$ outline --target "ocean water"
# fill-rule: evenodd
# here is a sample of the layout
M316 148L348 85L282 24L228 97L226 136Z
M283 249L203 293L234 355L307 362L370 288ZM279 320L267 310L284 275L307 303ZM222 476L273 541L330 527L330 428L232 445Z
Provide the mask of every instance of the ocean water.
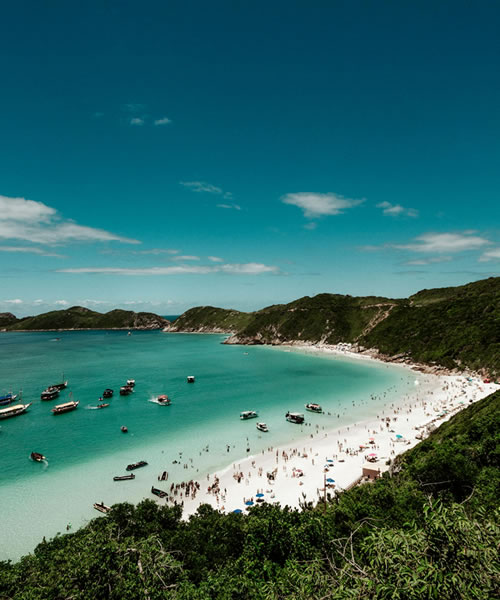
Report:
M159 332L94 331L90 332L0 333L0 392L23 390L23 402L34 402L26 414L0 422L0 446L2 465L0 472L0 559L14 559L33 550L42 538L75 529L98 515L92 503L136 502L150 495L151 484L168 490L171 483L202 477L251 453L302 438L320 428L329 429L375 417L384 405L413 391L416 374L397 367L314 355L270 347L225 346L223 335L166 334ZM39 393L48 385L60 382L64 374L70 385L55 401L41 402ZM113 482L113 476L126 474L126 464L146 459L148 466L137 471L135 481ZM266 435L255 430L256 420L240 421L239 415L242 410L256 410L271 430ZM71 398L81 402L75 411L55 416L50 408ZM108 408L92 411L106 387L116 390ZM284 417L287 410L306 413L305 426L289 424ZM119 397L119 388L129 377L136 380L135 392L127 397ZM327 414L317 415L303 410L306 402L319 402ZM168 394L173 403L162 407L150 401L160 394ZM35 463L28 458L33 450L45 454L47 463ZM168 485L156 479L164 469L169 473ZM186 382L188 374L197 377L194 385ZM127 425L128 434L121 433L120 426Z

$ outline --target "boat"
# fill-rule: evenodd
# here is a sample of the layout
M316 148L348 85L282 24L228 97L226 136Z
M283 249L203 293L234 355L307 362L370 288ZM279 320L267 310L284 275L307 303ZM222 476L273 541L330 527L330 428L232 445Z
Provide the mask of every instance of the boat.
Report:
M256 428L260 431L264 432L268 432L269 430L266 423L264 423L260 422L256 424Z
M96 406L97 409L101 409L104 408L109 407L109 403L101 403Z
M33 461L40 462L41 462L47 459L46 458L43 454L36 452L31 452L30 457Z
M4 419L16 416L24 413L31 405L31 403L27 404L19 404L8 407L0 410L0 419Z
M187 382L190 383L194 383L195 381L195 377L191 375L192 376L187 376Z
M12 394L14 393L10 392L1 396L0 397L0 406L4 406L10 404L15 401L18 396L17 394Z
M300 424L304 423L304 415L300 413L295 413L287 412L285 416L287 421L292 422L290 423Z
M118 481L131 480L135 479L135 474L132 473L128 475L118 476L114 476L113 479L114 481Z
M113 391L112 389L108 388L104 390L102 397L106 399L112 397L114 392Z
M60 391L64 389L68 386L68 380L64 381L64 374L63 376L63 381L57 384L55 384L51 386L49 386L49 389L54 388L55 388L59 391Z
M53 415L65 413L73 410L77 408L79 404L79 401L75 401L71 400L71 401L58 405L56 405L52 410L51 408Z
M125 426L121 426L121 428L120 428L123 433L124 433L128 432L128 428Z
M161 498L163 498L167 496L167 493L164 491L153 486L152 485L151 492L151 493Z
M305 404L306 411L307 410L311 412L320 413L324 412L323 411L321 405L314 403L307 403L309 404Z
M124 396L129 395L133 392L133 388L130 386L129 385L125 385L125 386L120 387L120 392L119 390L120 395Z
M149 464L145 461L138 461L137 463L133 463L128 465L126 468L127 471L130 471L147 465Z
M108 513L110 510L111 512L111 507L107 506L102 502L100 503L94 503L93 508L103 513Z
M172 403L167 395L159 395L156 400L157 404L162 405L169 405Z
M241 420L245 420L258 417L258 413L255 411L244 411L240 413L240 418Z
M126 385L133 388L134 386L135 388L135 379L128 379Z
M47 387L41 394L41 400L45 401L49 400L53 400L59 396L59 389L55 387Z

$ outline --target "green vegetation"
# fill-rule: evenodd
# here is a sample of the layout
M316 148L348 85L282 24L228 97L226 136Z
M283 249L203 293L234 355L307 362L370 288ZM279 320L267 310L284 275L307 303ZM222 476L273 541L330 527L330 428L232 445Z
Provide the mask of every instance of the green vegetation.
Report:
M115 328L136 329L161 329L170 323L156 314L144 312L136 313L131 311L115 310L102 314L83 307L72 307L66 310L53 311L32 317L10 320L2 324L1 318L0 325L10 331L36 330L93 329L111 329Z
M239 313L211 307L198 307L187 312L174 322L172 331L231 331L234 335L226 343L259 344L277 344L295 342L335 344L341 342L348 342L367 348L376 349L385 355L403 357L413 361L453 368L466 368L483 371L494 377L500 376L500 278L496 277L458 287L422 291L404 300L370 297L356 297L328 294L302 298L288 304L271 306L253 313Z
M368 600L372 599L429 600L488 600L500 596L498 491L500 487L500 395L499 391L453 417L426 440L394 461L392 475L387 473L377 483L360 486L327 503L297 511L270 505L254 506L247 515L222 514L205 505L186 522L181 521L181 507L161 507L146 499L136 507L128 504L115 505L109 515L94 520L81 530L40 544L33 553L16 563L0 562L0 598L21 600L84 599L217 599L308 600L316 598Z

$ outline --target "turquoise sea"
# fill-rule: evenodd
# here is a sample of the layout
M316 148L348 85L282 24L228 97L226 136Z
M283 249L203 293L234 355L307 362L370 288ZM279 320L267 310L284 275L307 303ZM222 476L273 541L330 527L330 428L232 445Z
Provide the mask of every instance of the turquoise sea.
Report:
M34 402L26 414L0 422L0 502L2 515L0 529L0 559L14 559L33 550L40 539L75 529L99 514L92 507L97 500L109 505L122 501L137 501L149 495L152 483L167 490L171 483L199 477L267 447L303 438L317 428L329 429L374 417L384 404L412 391L416 374L400 368L270 347L225 346L223 335L168 334L160 332L88 331L84 332L0 333L0 392L23 390L23 402ZM306 414L306 424L298 427L285 421L286 410L304 412L306 402L320 402L328 415ZM57 400L42 402L39 394L46 386L60 381L63 375L70 383ZM240 422L239 415L242 410L257 410L270 429L268 435L257 432L254 420ZM146 459L148 466L137 471L135 481L113 482L113 476L126 474L126 464ZM51 413L52 406L69 400L70 394L81 403L76 411L56 416ZM91 410L107 386L115 390L109 409ZM129 377L136 380L135 392L127 397L118 396L119 388ZM160 406L150 401L161 393L170 395L172 406ZM47 463L35 463L28 458L33 450L45 454ZM164 469L169 472L168 484L158 484L157 477ZM195 384L186 383L187 374L196 376ZM121 425L129 427L126 435L120 431Z

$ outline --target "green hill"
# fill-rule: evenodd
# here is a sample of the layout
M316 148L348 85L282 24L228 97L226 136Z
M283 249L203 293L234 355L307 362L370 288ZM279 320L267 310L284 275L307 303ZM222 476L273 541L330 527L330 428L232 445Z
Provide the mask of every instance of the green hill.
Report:
M252 313L241 313L208 307L198 307L185 313L174 322L171 329L175 331L226 331L234 334L226 343L256 344L311 343L334 344L346 342L362 348L375 349L387 356L451 368L469 368L496 376L500 376L500 277L484 280L457 287L421 291L407 299L392 299L376 297L356 297L331 294L321 294L311 298L307 296L287 304L271 306Z
M93 520L81 530L40 543L33 553L16 563L0 562L0 598L22 600L96 599L203 600L311 600L317 598L365 600L488 600L499 597L500 586L498 490L500 486L500 395L499 391L454 416L421 443L395 460L393 471L372 484L361 485L315 507L307 505L300 511L267 504L250 508L249 514L223 514L204 504L188 521L181 520L182 506L161 506L148 499L137 505L117 504L107 516Z
M161 329L170 323L161 317L152 313L142 312L138 313L116 309L104 314L93 311L87 308L77 306L65 310L53 311L36 316L12 320L8 320L2 324L0 319L0 325L9 331L38 330L96 329Z

